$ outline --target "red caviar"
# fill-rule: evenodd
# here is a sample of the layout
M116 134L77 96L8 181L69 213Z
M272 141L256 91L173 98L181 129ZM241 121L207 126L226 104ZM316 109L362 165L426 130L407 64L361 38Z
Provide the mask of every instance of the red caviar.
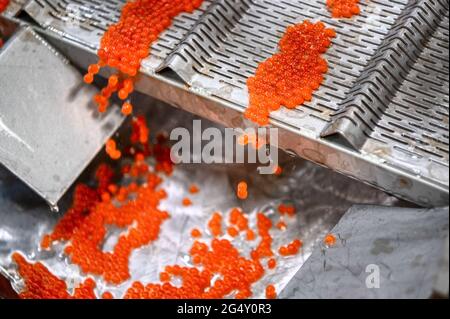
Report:
M276 290L274 286L272 285L268 285L266 288L266 298L269 299L276 299L277 297Z
M197 299L201 298L210 299L224 298L237 291L236 298L247 298L252 296L251 285L260 279L264 275L264 270L259 261L247 259L239 254L238 250L227 240L222 240L214 239L211 243L210 248L206 243L195 242L190 250L190 254L198 267L202 269L177 266L167 266L164 272L182 280L181 286L176 287L170 282L166 282L162 284L149 284L145 286L141 283L135 282L127 292L124 298L140 298L145 299L149 298L160 299ZM214 275L220 276L220 279L212 280Z
M167 29L171 24L173 19L179 14L183 12L192 12L202 4L203 0L138 0L127 2L123 7L120 19L118 23L109 27L101 39L100 48L98 51L99 62L89 67L85 80L88 83L92 83L95 74L99 72L100 68L108 66L118 72L109 78L108 84L95 99L100 112L105 112L109 104L109 100L112 94L117 92L120 99L126 100L134 90L133 80L138 73L142 60L148 56L151 45L159 37L160 33ZM130 115L131 112L124 112Z
M268 268L271 269L275 269L277 264L276 259L272 258L270 260L269 258L268 264Z
M108 292L106 292L102 294L102 299L109 300L110 300L114 299L114 295L113 297L112 293Z
M244 231L248 229L248 219L242 211L236 208L231 211L229 221L231 225L237 226L238 230L240 231Z
M274 171L274 175L278 176L282 175L283 171L282 167L280 166L276 166L275 170Z
M193 229L191 232L191 236L194 238L198 238L202 236L202 234L200 230L198 229Z
M161 272L160 275L160 281L163 282L169 282L171 279L171 275L169 273L165 272Z
M121 150L120 152L117 148L117 144L113 139L109 139L106 144L106 152L110 157L111 159L116 160L120 159L122 155Z
M248 230L247 230L246 234L246 238L248 241L252 241L256 239L256 236L254 231L250 229Z
M280 255L285 256L290 256L298 254L299 251L303 244L302 243L300 240L297 239L295 240L286 246L284 246L280 247L279 251Z
M252 258L257 259L267 257L273 257L273 252L271 247L273 240L270 233L270 229L272 228L272 221L262 213L257 213L257 224L258 232L261 238L261 241L256 249L252 253Z
M337 241L336 237L332 234L329 234L325 236L324 240L324 244L329 247L331 247L335 245Z
M104 193L109 187L111 181L114 177L114 171L108 166L103 164L99 166L95 175L97 182L97 189L90 188L86 185L82 184L77 185L75 189L72 205L55 227L51 234L44 236L41 245L45 249L49 249L52 243L58 241L67 241L71 239L74 233L83 223L85 219L90 213L93 208L100 200L100 195Z
M0 12L1 14L4 10L5 11L9 4L10 0L0 0Z
M183 206L188 207L188 206L192 206L193 203L192 202L189 198L184 198L182 202Z
M321 56L331 44L331 39L337 35L333 29L327 29L322 22L314 23L306 21L300 24L289 27L279 45L281 51L259 65L254 77L249 78L247 84L250 96L249 105L244 115L252 121L262 126L269 124L269 116L272 111L276 111L283 105L288 108L294 108L312 99L313 92L318 89L323 81L323 74L328 71L327 63Z
M281 221L277 223L276 228L278 228L280 230L286 230L287 228L287 226L285 222Z
M127 116L128 115L132 114L133 110L133 106L129 102L125 102L122 107L122 111L121 109L122 114Z
M237 195L239 199L244 200L248 198L248 186L246 182L240 182L237 187Z
M296 210L294 206L290 205L280 204L278 208L279 213L283 216L283 215L287 215L291 217L295 216L296 212Z
M229 227L227 231L228 234L233 237L237 237L239 235L239 231L234 227Z
M220 213L216 212L217 213L214 213L212 217L208 223L208 226L211 233L214 237L218 237L222 235L222 216Z
M332 14L333 18L350 18L360 13L359 2L359 0L327 0L327 5Z
M23 299L95 299L96 297L94 291L96 284L92 279L88 279L78 287L75 289L73 297L67 291L68 287L65 281L58 278L54 275L41 263L31 264L19 253L14 253L12 257L18 267L18 271L25 283L25 289L18 295Z
M196 185L191 185L189 189L189 192L192 194L198 194L200 191L199 187Z

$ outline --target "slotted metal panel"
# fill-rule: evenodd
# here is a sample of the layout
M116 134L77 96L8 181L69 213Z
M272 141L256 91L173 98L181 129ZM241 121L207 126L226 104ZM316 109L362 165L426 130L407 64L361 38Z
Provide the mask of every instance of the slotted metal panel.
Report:
M314 144L314 148L331 147L336 153L320 155L317 150L306 153L305 146L293 141L280 141L280 145L287 144L304 157L423 204L448 203L448 13L448 0L360 0L361 14L351 19L332 19L324 0L208 0L196 13L179 15L173 24L152 47L152 56L143 62L142 73L152 79L157 79L162 91L169 91L163 98L171 103L175 98L171 89L182 88L177 99L182 100L184 105L176 105L212 118L212 111L192 105L199 96L221 107L223 123L234 125L237 121L227 114L236 111L243 112L248 105L247 79L254 74L258 65L278 50L277 45L287 26L309 19L323 22L337 31L337 36L325 56L330 67L322 86L315 93L312 101L294 110L281 109L270 116L273 124L297 135L300 141L306 138ZM65 44L77 43L92 50L97 48L102 34L108 25L118 19L122 1L68 0L33 0L24 10L47 30L60 34ZM75 15L66 8L71 5L81 5L90 9L89 14L79 9L80 25L66 22ZM177 82L166 73L158 72L170 68L189 86ZM143 84L144 91L160 96L164 95ZM53 11L60 13L57 19Z
M224 0L216 2L202 18L201 22L174 53L169 58L165 66L174 69L185 81L194 86L206 89L211 94L246 107L248 102L246 83L247 78L253 75L258 65L278 50L278 43L288 26L307 19L323 22L337 31L338 35L326 55L330 69L322 86L315 94L313 101L295 110L282 110L273 114L272 117L287 123L299 129L307 127L319 135L331 119L331 115L339 110L340 104L354 86L366 66L406 5L408 1L372 1L363 3L362 14L354 19L339 21L331 18L324 1L318 0L312 1L284 0L280 1Z
M395 143L398 149L415 154L417 158L428 158L443 165L448 167L449 155L449 65L448 59L449 41L449 19L447 15L442 21L430 40L426 45L416 62L412 65L411 70L396 93L370 137L384 142L386 144Z
M115 23L119 20L121 9L127 0L110 0L106 1L96 0L33 0L25 7L25 11L36 20L39 24L56 32L64 37L95 50L99 48L101 37L110 25ZM180 42L192 28L196 21L210 4L212 0L206 0L200 9L191 14L184 13L174 19L173 27L162 34L159 40L151 48L152 56L143 63L148 67L157 68L167 56Z

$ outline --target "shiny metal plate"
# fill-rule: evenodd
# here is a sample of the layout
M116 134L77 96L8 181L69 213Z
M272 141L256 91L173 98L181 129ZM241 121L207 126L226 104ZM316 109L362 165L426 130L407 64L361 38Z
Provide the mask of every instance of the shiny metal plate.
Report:
M97 91L94 87L84 86L81 74L70 65L67 60L58 53L30 28L19 28L14 31L0 52L0 163L9 169L51 205L55 207L59 200L101 149L108 138L114 133L124 120L118 107L100 117L91 100ZM5 28L11 32L12 28Z

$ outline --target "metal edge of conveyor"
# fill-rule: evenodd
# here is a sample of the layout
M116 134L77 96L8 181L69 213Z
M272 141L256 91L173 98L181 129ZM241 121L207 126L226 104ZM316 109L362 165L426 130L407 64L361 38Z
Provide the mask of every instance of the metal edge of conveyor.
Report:
M279 144L280 148L322 166L363 182L398 197L415 203L424 207L430 207L447 206L449 202L449 193L448 186L416 175L409 171L403 170L388 164L386 161L370 154L361 153L332 139L323 139L305 129L300 130L281 122L271 119L271 124L280 129L279 136ZM171 105L222 125L235 128L244 128L248 127L243 116L244 107L216 97L211 96L203 91L187 85L175 74L169 72L157 73L142 67L136 85L137 90ZM87 69L88 65L97 61L96 51L51 30L33 27L79 68ZM108 71L104 71L99 74L105 77L109 75Z

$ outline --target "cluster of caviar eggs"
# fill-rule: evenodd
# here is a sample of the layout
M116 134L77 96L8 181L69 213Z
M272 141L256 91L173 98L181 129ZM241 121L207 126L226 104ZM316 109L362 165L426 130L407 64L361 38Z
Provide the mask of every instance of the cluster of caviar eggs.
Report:
M25 282L25 289L20 293L20 297L24 299L95 299L96 297L94 291L96 287L95 281L89 278L75 289L73 295L69 295L67 285L65 281L55 276L41 263L31 264L19 253L14 253L12 258L17 265L20 273Z
M299 251L303 244L301 240L296 239L287 245L279 248L279 254L282 256L289 256L298 254Z
M295 108L312 99L313 92L318 89L324 79L324 74L328 69L327 62L321 56L327 50L336 34L334 30L326 28L322 22L313 23L306 21L300 24L289 27L279 44L280 51L258 66L255 76L248 79L247 84L250 98L248 107L245 113L246 118L262 126L268 125L270 113L277 110L282 106L289 108Z
M242 200L244 200L248 198L248 184L244 181L242 181L238 183L236 193L238 198Z
M102 38L98 52L99 62L90 66L84 78L85 82L90 84L103 67L109 67L117 72L109 77L108 83L95 98L99 111L104 112L108 109L110 97L116 93L119 98L124 101L121 112L126 116L132 113L133 107L129 100L129 96L134 90L134 79L138 73L142 60L147 57L152 43L158 39L159 35L171 25L174 17L183 12L192 12L202 4L203 0L138 0L127 2L123 8L119 22L109 27Z
M331 13L334 18L350 18L360 13L359 2L361 0L327 0L327 5Z
M158 187L161 183L161 178L151 173L147 173L147 182L141 186L135 183L125 187L120 187L113 183L114 175L109 167L102 165L96 173L98 189L82 187L74 200L73 210L64 216L42 246L48 249L54 241L67 241L65 252L70 258L71 262L79 266L83 273L102 277L108 283L118 285L131 278L128 267L131 252L152 242L157 238L163 221L169 217L168 213L159 211L157 207L161 199L165 197L165 192ZM253 297L252 286L263 277L266 271L274 270L278 264L272 248L272 238L270 232L274 223L264 214L258 212L256 224L259 241L248 257L244 256L225 235L237 236L241 234L250 242L256 239L255 233L250 227L249 216L240 209L234 207L226 220L219 212L213 213L207 224L207 234L212 237L209 242L202 239L204 233L196 227L190 232L194 242L189 252L192 266L184 267L178 265L166 266L160 274L160 282L145 284L135 281L122 297L134 299L197 299L236 298L241 299ZM55 276L41 263L30 264L21 254L15 253L13 258L25 283L25 287L20 296L24 298L56 298L63 299L80 298L84 299L95 298L96 282L89 278L70 294L65 281ZM112 252L102 252L101 243L105 240L106 224L129 230L121 236ZM265 294L268 299L276 298L276 291L274 285L268 285ZM115 298L111 293L106 292L100 296L104 299ZM294 246L297 252L299 248L296 240L287 246ZM82 199L86 199L88 203L82 207ZM140 160L140 156L136 156L136 161ZM249 238L249 231L254 234Z
M1 13L8 7L10 0L0 0L0 13Z

